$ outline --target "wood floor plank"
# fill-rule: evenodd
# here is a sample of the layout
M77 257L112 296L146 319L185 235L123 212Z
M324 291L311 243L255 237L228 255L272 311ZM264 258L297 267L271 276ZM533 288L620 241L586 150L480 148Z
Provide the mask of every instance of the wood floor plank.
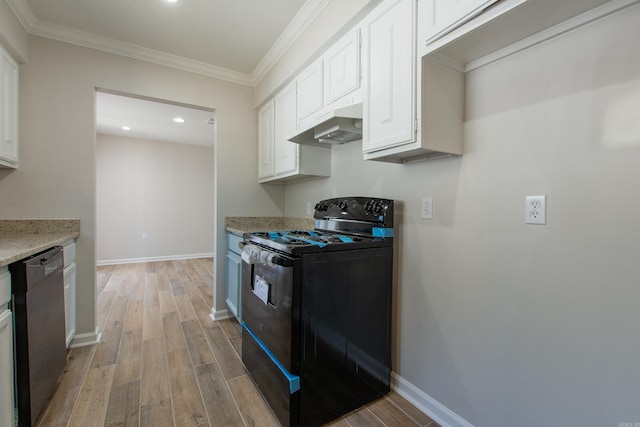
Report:
M173 294L170 290L159 290L158 294L159 296L160 311L163 314L171 312L177 312L177 309Z
M91 425L103 425L108 405L113 376L115 365L108 365L89 369L82 387L78 395L78 399L71 415L68 426L71 427L83 427Z
M96 317L97 325L100 326L101 330L103 329L112 303L116 295L116 291L105 291L100 293L97 299L96 308L97 315Z
M160 338L164 336L163 328L163 324L162 315L160 310L159 305L155 307L145 307L143 317L143 340L147 340L155 338Z
M208 423L208 419L202 398L191 362L190 356L186 348L181 350L170 352L167 355L170 384L175 424L181 426L197 426Z
M214 356L210 348L207 340L197 320L193 320L191 321L181 322L185 337L192 361L194 367L215 362Z
M140 300L130 300L127 304L124 327L124 331L129 331L138 329L142 330L143 326L144 308L144 302Z
M385 398L380 398L366 407L379 419L386 425L394 425L410 427L411 426L418 426L420 425L387 399Z
M242 358L242 337L240 336L236 336L229 339L232 345L233 346L238 358L241 360Z
M120 347L116 364L113 383L115 385L119 385L132 382L140 379L141 371L142 339L142 330L139 329L123 332L121 339Z
M217 322L225 333L229 339L241 336L241 329L240 325L234 317L233 319L224 319Z
M139 423L139 411L140 381L134 381L132 382L112 386L104 427L137 427Z
M180 320L179 320L177 312L165 313L162 319L165 341L165 346L167 353L173 352L177 350L187 350L187 344Z
M105 266L101 266L97 267L96 272L96 287L98 294L102 292L104 288L110 279L111 275L114 270L116 266L114 265L107 265Z
M92 368L116 363L121 337L123 331L126 308L126 297L122 296L116 296L114 300L107 319L105 323L101 341L98 345L95 352L92 363Z
M211 426L242 426L243 422L226 382L223 378L221 373L215 363L199 366L195 368L197 381L198 381L209 420Z
M210 318L211 305L207 303L201 298L191 301L194 311L200 324L203 328L215 326L215 322Z
M243 375L227 381L231 392L234 397L243 420L246 426L251 427L279 427L280 425L251 379L248 375Z
M171 291L170 282L168 277L166 264L163 262L156 262L156 272L158 288L159 291Z
M227 337L224 333L221 328L216 326L217 327L205 328L203 330L204 334L212 350L216 360L225 379L229 380L237 377L246 375L247 373L243 363L239 358L236 352Z
M141 405L145 405L166 399L170 399L170 389L167 368L164 341L162 338L154 338L154 339L143 341L142 346L141 388L140 399Z
M171 403L171 399L165 399L160 401L144 405L140 409L140 427L174 427Z
M409 402L397 393L393 391L388 394L385 397L404 412L408 415L420 425L424 427L431 426L436 427L435 421L425 414L419 410Z
M351 427L373 427L378 426L383 427L386 425L381 421L371 412L366 408L362 409L347 415L344 418L348 423Z
M42 414L35 425L37 427L66 427L71 416L76 400L81 389L86 375L90 367L94 350L94 346L72 349L68 354L64 371L58 381L56 391L43 410Z
M195 312L189 296L185 293L179 295L175 295L174 298L177 307L177 311L179 315L181 321L197 320L198 318Z

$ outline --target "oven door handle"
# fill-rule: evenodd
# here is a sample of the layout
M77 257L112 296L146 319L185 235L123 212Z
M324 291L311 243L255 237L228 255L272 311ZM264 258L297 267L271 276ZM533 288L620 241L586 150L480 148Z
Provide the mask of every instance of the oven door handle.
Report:
M261 251L269 252L270 256L268 262L261 260L255 260L259 263L266 263L264 264L270 263L289 268L289 267L293 267L293 260L287 257L281 255L275 252L260 248ZM238 243L238 246L243 252L247 242L242 241Z

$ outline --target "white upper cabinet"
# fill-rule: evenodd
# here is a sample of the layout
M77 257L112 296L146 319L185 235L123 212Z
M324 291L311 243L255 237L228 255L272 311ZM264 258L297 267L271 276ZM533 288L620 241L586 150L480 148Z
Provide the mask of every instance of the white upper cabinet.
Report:
M0 167L17 168L18 164L18 64L0 47L0 139Z
M345 36L334 45L323 55L324 71L324 97L326 105L330 105L342 97L355 90L360 87L360 30L356 29Z
M274 97L275 107L275 125L274 129L275 135L274 149L275 158L274 162L275 166L275 175L280 175L295 171L297 168L299 145L286 139L296 131L296 84L290 84L286 87Z
M303 126L306 121L310 121L313 115L321 110L324 104L323 97L323 62L321 57L302 72L296 79L297 91L297 119L298 127Z
M359 90L361 85L360 49L361 45L360 28L355 28L349 32L328 49L325 53L296 77L297 87L297 127L299 131L304 131L327 119L334 111L343 107L351 107L362 103L362 97ZM357 116L361 115L359 109Z
M389 7L384 9L368 23L368 65L368 75L363 110L363 153L370 153L378 150L408 143L415 139L415 36L414 32L415 0L397 0L381 5Z
M368 73L366 77L363 111L363 151L365 160L374 160L400 163L410 161L462 154L462 127L464 100L464 74L433 61L416 59L416 26L418 10L416 0L390 0L382 3L368 22L364 46Z
M273 98L259 110L258 114L259 148L259 180L273 177L275 169L274 168L274 128L275 124L274 101Z
M499 0L424 0L428 11L428 17L425 23L426 27L425 35L427 44L428 43L461 25L478 14L484 9Z
M259 183L286 183L306 179L330 176L331 166L331 151L329 147L319 146L302 146L287 140L296 131L297 115L296 81L293 81L278 93L259 110L259 152L260 166Z

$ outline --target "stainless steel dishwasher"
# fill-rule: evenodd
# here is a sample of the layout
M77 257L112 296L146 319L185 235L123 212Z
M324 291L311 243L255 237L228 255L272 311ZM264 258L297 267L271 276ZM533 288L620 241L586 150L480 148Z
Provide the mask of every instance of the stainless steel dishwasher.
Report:
M63 247L57 246L9 265L12 287L12 303L15 320L15 353L18 423L18 427L29 426L34 424L44 405L53 392L58 378L65 366L66 358L63 265Z

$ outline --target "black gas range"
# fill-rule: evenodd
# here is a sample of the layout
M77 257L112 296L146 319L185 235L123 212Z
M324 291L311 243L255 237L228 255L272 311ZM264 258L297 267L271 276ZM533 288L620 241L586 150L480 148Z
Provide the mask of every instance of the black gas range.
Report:
M280 422L286 426L315 426L324 424L389 392L391 364L391 306L393 262L393 200L365 197L346 197L320 201L315 208L315 226L313 230L286 230L244 233L242 296L243 312L242 335L243 351L242 358L251 376Z

